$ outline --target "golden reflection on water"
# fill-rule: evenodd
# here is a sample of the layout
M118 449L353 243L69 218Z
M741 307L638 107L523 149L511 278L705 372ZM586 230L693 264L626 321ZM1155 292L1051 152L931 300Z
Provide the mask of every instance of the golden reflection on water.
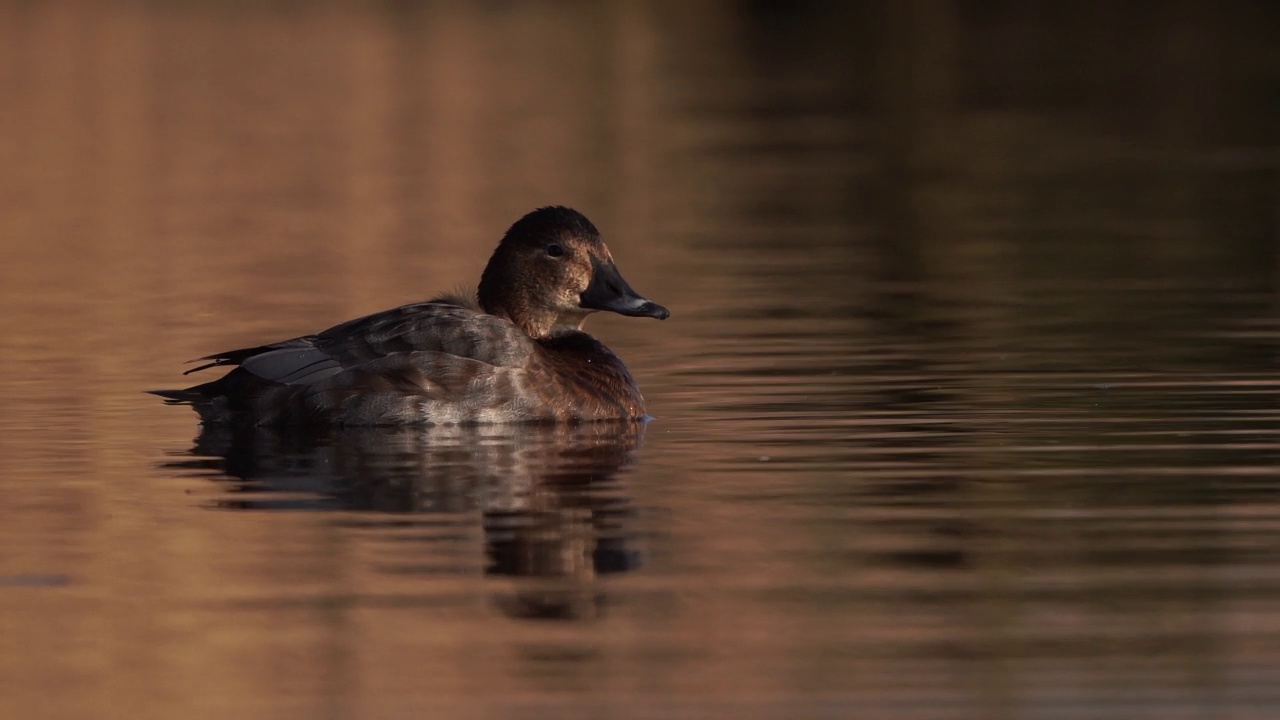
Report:
M785 11L715 4L192 4L35 2L0 5L0 477L0 717L510 717L1014 717L1088 712L1092 717L1270 717L1277 705L1276 388L1277 179L1275 13L1263 4L1178 3L1156 9L1085 12L892 2ZM198 437L191 414L155 403L140 390L174 384L185 358L289 336L474 281L503 228L530 207L574 204L600 225L629 280L674 311L668 324L600 317L590 324L638 376L657 419L643 433L541 432L293 439Z

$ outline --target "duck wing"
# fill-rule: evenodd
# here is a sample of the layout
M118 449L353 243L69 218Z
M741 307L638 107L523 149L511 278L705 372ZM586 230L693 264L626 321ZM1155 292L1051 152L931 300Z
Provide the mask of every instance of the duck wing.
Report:
M207 362L191 370L187 374L212 367L236 364L261 379L290 385L314 383L342 372L391 356L402 356L407 353L440 353L497 367L522 367L534 349L534 342L509 321L470 308L438 301L403 306L348 321L318 333L265 345L217 353L198 359Z
M534 350L535 342L510 321L471 308L437 302L430 302L404 306L361 318L338 325L315 336L314 346L340 360L344 365L359 364L397 353L414 352L439 352L499 367L521 366Z

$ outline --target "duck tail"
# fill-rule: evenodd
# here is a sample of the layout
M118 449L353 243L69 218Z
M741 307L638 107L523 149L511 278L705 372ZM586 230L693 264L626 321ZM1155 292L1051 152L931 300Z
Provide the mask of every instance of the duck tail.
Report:
M167 404L182 404L194 402L204 397L186 390L147 390L146 393L158 396L165 399Z
M165 399L166 404L173 405L206 403L218 394L215 386L218 380L184 389L174 389L152 390L144 391L150 394L155 395Z

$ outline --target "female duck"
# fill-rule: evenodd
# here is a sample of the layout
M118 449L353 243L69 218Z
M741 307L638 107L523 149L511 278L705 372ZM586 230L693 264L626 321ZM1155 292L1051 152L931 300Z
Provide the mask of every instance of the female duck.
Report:
M173 403L192 404L205 424L294 425L374 425L584 421L643 417L645 401L623 363L601 343L581 330L587 315L603 310L631 316L667 319L669 311L637 294L621 276L595 226L576 210L548 206L525 215L508 230L483 272L475 299L446 295L343 323L320 333L251 348L218 353L200 359L211 361L188 372L224 365L238 366L222 378L183 390L153 391Z

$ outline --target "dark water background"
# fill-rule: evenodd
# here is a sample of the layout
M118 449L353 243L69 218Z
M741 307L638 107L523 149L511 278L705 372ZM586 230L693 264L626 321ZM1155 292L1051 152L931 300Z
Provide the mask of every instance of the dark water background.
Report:
M310 3L4 2L0 12L0 718L1276 718L1280 699L1280 6L1260 2L1113 4L935 2L831 3ZM183 359L282 338L473 282L502 230L524 211L550 202L578 206L600 226L631 283L674 312L666 323L600 316L588 326L629 362L657 418L646 427L369 431L322 436L198 434L193 415L140 393L177 384Z

